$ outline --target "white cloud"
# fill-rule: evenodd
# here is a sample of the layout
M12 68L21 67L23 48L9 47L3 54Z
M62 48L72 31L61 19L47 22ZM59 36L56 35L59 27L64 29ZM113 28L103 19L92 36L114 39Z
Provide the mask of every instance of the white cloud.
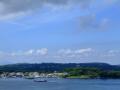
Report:
M31 55L35 52L34 51L32 48L31 50L29 50L23 53L25 55Z
M110 57L116 57L120 55L120 50L110 50L103 56Z
M118 50L109 50L108 53L120 53L120 51Z
M27 57L32 56L43 56L47 55L48 51L48 49L46 48L42 48L40 49L36 49L38 50L32 49L26 51L22 51L10 52L0 52L0 56L7 56L12 57L25 56L29 56Z
M84 48L82 49L78 49L74 50L70 49L64 49L58 50L58 52L56 56L54 57L58 58L69 59L76 59L85 58L91 56L94 52L95 54L94 49L90 48Z
M94 50L91 48L84 48L82 49L78 49L74 50L68 49L62 49L58 51L58 53L63 54L81 54L91 52Z
M81 49L73 51L77 54L81 54L91 52L94 50L91 48L84 48L86 49Z
M47 55L48 53L48 49L47 48L44 48L36 50L36 54L41 55Z
M111 58L118 58L120 55L120 50L118 49L119 50L112 49L111 50L101 51L103 52L98 52L97 56L101 58L105 58L103 59L108 58L110 59ZM113 59L113 60L114 60L115 59Z
M70 54L74 52L70 49L62 49L57 52L60 54Z
M17 56L27 56L32 55L36 52L35 51L34 49L29 49L31 50L23 51L18 51L9 53L9 55L16 57Z

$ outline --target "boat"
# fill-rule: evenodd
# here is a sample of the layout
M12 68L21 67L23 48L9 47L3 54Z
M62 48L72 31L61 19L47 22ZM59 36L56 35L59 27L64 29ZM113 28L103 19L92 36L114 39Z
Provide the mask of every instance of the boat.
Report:
M34 82L47 82L47 80L34 80Z

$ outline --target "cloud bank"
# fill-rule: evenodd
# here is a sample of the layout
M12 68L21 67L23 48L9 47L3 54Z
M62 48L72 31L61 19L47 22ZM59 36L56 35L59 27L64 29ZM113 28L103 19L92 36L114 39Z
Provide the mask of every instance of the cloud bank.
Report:
M0 16L3 17L8 17L6 18L13 17L19 15L23 15L29 12L31 12L37 9L39 9L43 7L54 7L52 8L56 7L58 8L61 7L68 7L73 6L77 4L79 4L82 8L87 7L88 7L93 0L34 0L36 1L30 0L0 0Z
M86 8L90 7L90 5L97 2L97 0L34 0L36 1L30 0L0 0L0 16L4 16L4 15L6 16L16 14L25 13L31 11L35 11L33 10L38 9L45 6L52 6L60 8L59 7L59 6L63 6L70 7L78 5L82 8ZM112 4L117 3L120 1L118 0L102 0L97 3L102 2L105 4Z
M84 61L91 62L100 62L101 60L105 62L112 62L110 61L114 59L118 60L120 55L120 50L112 50L112 49L110 50L102 51L95 49L91 48L87 48L73 49L63 49L57 50L54 52L52 52L50 51L46 48L43 48L39 49L32 49L25 51L8 52L2 52L1 50L0 55L0 61L2 65L2 62L13 63L25 63L23 62L29 63L33 63L50 62L57 62L59 63L63 62L61 63L69 62L67 63L74 62L86 62ZM47 52L49 51L49 53Z
M12 57L25 56L27 57L32 56L46 56L48 53L48 49L46 48L42 48L40 49L36 49L38 50L32 49L24 51L18 50L20 51L12 52L2 52L1 50L0 55L2 57L6 57L7 56Z

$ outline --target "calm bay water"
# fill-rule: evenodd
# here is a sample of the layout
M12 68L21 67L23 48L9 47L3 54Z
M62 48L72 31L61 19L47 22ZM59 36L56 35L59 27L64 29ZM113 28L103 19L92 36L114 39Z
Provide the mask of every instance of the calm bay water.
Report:
M0 79L0 90L120 90L120 80L88 80L72 79L48 79L48 82L45 83L35 82L33 80L21 79Z

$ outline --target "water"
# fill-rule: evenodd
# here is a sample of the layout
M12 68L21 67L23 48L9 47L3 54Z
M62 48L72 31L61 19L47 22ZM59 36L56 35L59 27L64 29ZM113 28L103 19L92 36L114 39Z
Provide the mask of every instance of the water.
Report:
M120 80L88 80L72 79L48 79L48 82L34 82L33 80L21 79L0 79L0 90L120 90Z

